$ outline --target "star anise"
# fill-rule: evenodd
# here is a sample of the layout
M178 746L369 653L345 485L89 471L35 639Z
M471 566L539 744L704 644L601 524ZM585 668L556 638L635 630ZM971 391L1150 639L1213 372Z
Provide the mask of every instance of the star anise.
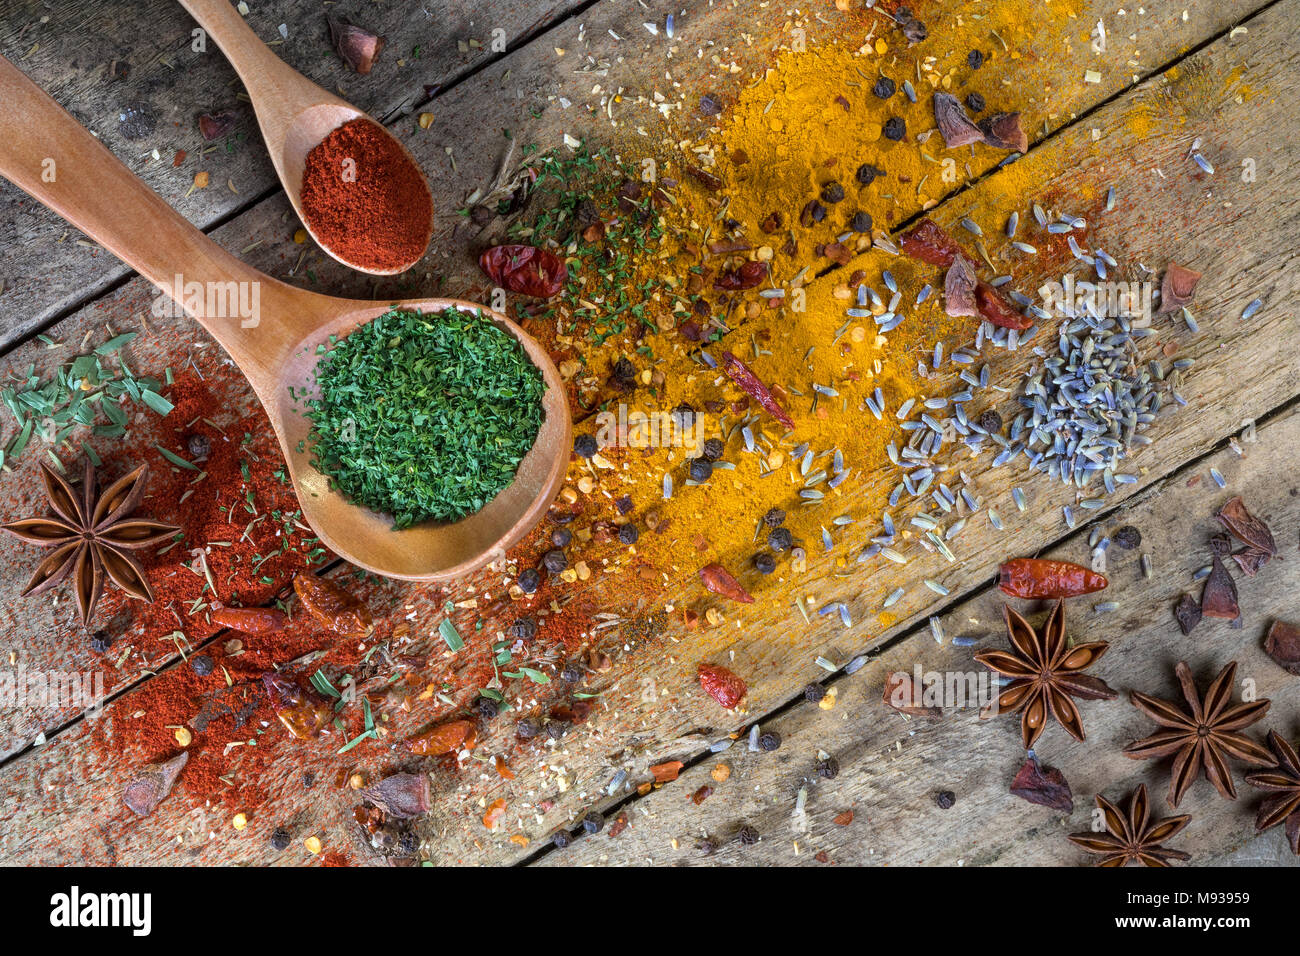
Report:
M1168 802L1175 808L1201 770L1226 799L1235 799L1236 791L1228 761L1229 756L1256 765L1268 765L1273 762L1268 752L1262 745L1238 732L1262 718L1271 704L1267 699L1233 705L1231 699L1237 663L1231 661L1211 683L1203 698L1198 692L1188 663L1180 661L1175 669L1187 704L1186 711L1175 703L1134 691L1131 698L1134 705L1164 729L1125 748L1124 753L1134 759L1154 759L1174 754Z
M1285 832L1293 853L1300 854L1300 759L1295 751L1276 731L1269 733L1268 742L1277 760L1277 766L1271 769L1250 773L1244 779L1253 786L1271 793L1261 804L1256 817L1256 829L1261 832L1285 821Z
M150 520L129 518L141 501L146 487L147 465L138 467L97 496L94 468L87 460L80 489L75 489L67 480L42 462L42 473L51 516L31 518L0 525L0 529L28 543L55 549L38 566L23 592L24 596L52 589L71 575L83 625L89 623L105 586L105 576L132 597L152 602L153 592L138 561L129 553L170 539L180 528Z
M1163 847L1163 843L1183 829L1191 819L1190 815L1151 820L1147 791L1144 783L1129 797L1127 815L1099 794L1095 798L1096 806L1101 810L1108 833L1088 832L1070 834L1068 839L1089 852L1103 855L1096 865L1102 867L1122 867L1131 862L1139 862L1149 867L1167 867L1172 860L1184 861L1190 858L1186 852Z
M1070 646L1066 638L1063 601L1058 601L1041 632L1036 632L1022 616L1008 606L1003 607L1010 640L1015 652L987 651L976 654L975 659L996 672L1012 679L995 701L981 710L981 717L1021 712L1022 741L1027 749L1032 748L1044 729L1049 712L1076 739L1085 740L1080 714L1071 697L1086 699L1113 699L1118 695L1103 680L1080 673L1101 658L1108 648L1108 642L1092 642Z

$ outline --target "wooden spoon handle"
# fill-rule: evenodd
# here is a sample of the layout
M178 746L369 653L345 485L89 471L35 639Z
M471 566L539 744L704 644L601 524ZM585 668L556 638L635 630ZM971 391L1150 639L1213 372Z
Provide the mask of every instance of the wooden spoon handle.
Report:
M0 59L0 174L118 256L166 294L173 297L179 281L184 289L202 291L202 302L184 294L179 304L206 328L248 374L255 368L274 368L283 355L267 342L280 336L257 333L257 322L239 303L239 295L250 305L256 296L260 314L275 317L294 296L311 297L261 273L237 259L186 220L8 60Z

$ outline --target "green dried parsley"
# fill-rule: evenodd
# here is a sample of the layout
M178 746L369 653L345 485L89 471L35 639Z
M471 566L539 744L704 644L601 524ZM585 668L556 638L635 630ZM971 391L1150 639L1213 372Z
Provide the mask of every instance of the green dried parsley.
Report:
M307 402L314 427L311 440L312 464L331 479L334 486L358 504L392 516L397 529L427 520L454 521L479 510L514 479L518 465L533 445L543 418L544 378L516 340L485 317L452 309L429 315L395 309L362 326L326 350L315 372L321 396Z

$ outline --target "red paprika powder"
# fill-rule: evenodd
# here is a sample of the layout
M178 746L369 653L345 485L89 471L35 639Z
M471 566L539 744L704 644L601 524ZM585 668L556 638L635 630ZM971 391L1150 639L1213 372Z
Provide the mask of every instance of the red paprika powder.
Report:
M387 131L369 119L359 118L334 129L307 156L300 195L303 216L316 238L334 254L356 267L384 271L408 268L421 258L429 240L433 204L422 172Z

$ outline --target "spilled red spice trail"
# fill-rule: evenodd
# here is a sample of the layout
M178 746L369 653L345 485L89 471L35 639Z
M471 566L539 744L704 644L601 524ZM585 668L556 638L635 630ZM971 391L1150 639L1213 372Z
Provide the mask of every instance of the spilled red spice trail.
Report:
M357 118L335 129L308 153L299 197L306 223L324 246L355 267L378 270L391 270L408 267L422 257L430 234L433 204L422 172L386 130L369 119Z

